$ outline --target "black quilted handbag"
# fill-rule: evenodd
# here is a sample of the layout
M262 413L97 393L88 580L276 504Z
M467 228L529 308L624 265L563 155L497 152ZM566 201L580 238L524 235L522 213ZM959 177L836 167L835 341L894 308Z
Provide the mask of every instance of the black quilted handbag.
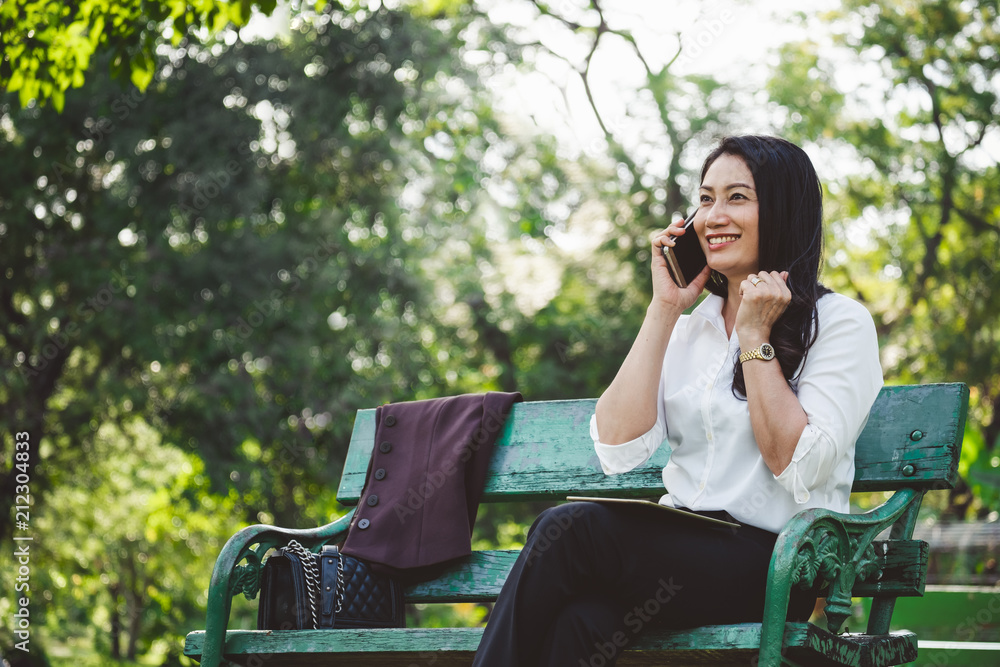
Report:
M293 540L268 558L263 568L257 627L262 630L395 627L405 627L404 601L400 585L390 577L373 573L364 561L340 553L337 546L324 546L320 554L312 553Z

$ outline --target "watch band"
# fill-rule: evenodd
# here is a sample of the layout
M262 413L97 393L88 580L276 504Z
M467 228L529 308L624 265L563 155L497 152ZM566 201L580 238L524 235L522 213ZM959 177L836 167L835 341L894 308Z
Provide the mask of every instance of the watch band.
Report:
M758 347L740 354L739 359L741 364L752 359L759 359L767 361L774 359L775 355L774 347L767 343L763 343Z

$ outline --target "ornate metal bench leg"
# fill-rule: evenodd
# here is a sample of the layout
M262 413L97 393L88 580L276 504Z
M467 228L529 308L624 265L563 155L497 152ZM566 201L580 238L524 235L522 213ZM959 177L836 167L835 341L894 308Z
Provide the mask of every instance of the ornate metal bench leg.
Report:
M890 627L890 623L896 599L895 597L885 597L881 598L873 598L866 632L873 635L888 634Z
M264 556L270 548L285 544L290 539L297 539L310 546L321 545L337 538L346 532L354 512L354 508L344 516L334 522L315 529L303 530L284 529L265 525L250 526L240 531L227 542L216 562L209 587L206 624L201 662L202 667L219 667L229 664L223 657L227 628L233 596L242 593L249 599L256 597L259 587L261 570ZM245 558L248 563L244 566L236 565Z

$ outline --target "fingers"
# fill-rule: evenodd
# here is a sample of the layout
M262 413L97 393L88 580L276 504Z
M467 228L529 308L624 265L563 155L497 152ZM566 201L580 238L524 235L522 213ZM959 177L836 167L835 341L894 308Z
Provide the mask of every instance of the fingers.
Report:
M711 275L711 271L710 267L706 265L698 275L689 284L687 288L693 290L696 294L700 294L705 287Z
M684 228L684 220L680 219L669 226L655 236L652 241L654 248L659 248L664 246L671 247L675 245L676 241L675 237L682 235L686 232Z
M745 297L747 292L755 286L753 285L748 278L740 283L739 294L741 297Z
M740 332L741 340L745 334L749 339L760 338L766 340L769 336L773 326L787 309L791 301L791 293L786 283L788 272L762 271L755 274L750 274L740 284L740 293L742 297L736 319L736 330Z
M768 272L762 271L755 274L750 274L740 284L740 295L745 296L752 292L753 298L776 298L781 301L790 302L791 294L787 286L788 271L779 272L775 271Z
M664 247L672 247L675 243L672 237L664 231L652 238L652 246L655 251L663 252L662 251Z
M763 286L777 288L785 288L789 274L788 270L779 272L775 271L768 272L761 271L756 274L749 274L744 282L756 287Z

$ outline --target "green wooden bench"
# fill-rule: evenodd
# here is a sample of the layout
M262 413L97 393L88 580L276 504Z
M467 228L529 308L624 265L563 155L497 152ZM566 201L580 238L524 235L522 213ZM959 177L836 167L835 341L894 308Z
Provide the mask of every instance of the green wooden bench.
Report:
M779 536L770 568L763 623L703 627L680 631L650 629L634 639L619 661L618 665L896 665L916 659L917 640L911 631L888 632L896 597L922 595L927 567L927 543L910 539L924 492L952 488L956 478L969 392L962 383L887 387L881 391L857 447L854 492L893 491L882 506L863 514L844 515L824 510L805 510L792 519ZM354 510L331 524L311 530L293 530L264 525L249 526L230 539L216 562L210 585L206 629L188 634L184 653L212 667L229 662L253 666L306 665L434 667L469 665L482 633L482 628L251 631L226 629L233 597L241 592L251 599L257 592L261 563L267 551L294 539L314 550L343 539ZM573 494L650 497L662 492L661 470L667 452L660 453L640 469L624 475L604 476L588 435L594 399L516 403L495 448L482 502L557 499ZM481 550L462 560L436 579L405 588L408 603L494 601L518 552ZM339 501L352 506L359 501L374 440L375 410L360 410L357 418L338 494ZM823 582L829 628L785 621L791 587L817 585ZM851 596L873 599L866 633L837 633L851 610Z

